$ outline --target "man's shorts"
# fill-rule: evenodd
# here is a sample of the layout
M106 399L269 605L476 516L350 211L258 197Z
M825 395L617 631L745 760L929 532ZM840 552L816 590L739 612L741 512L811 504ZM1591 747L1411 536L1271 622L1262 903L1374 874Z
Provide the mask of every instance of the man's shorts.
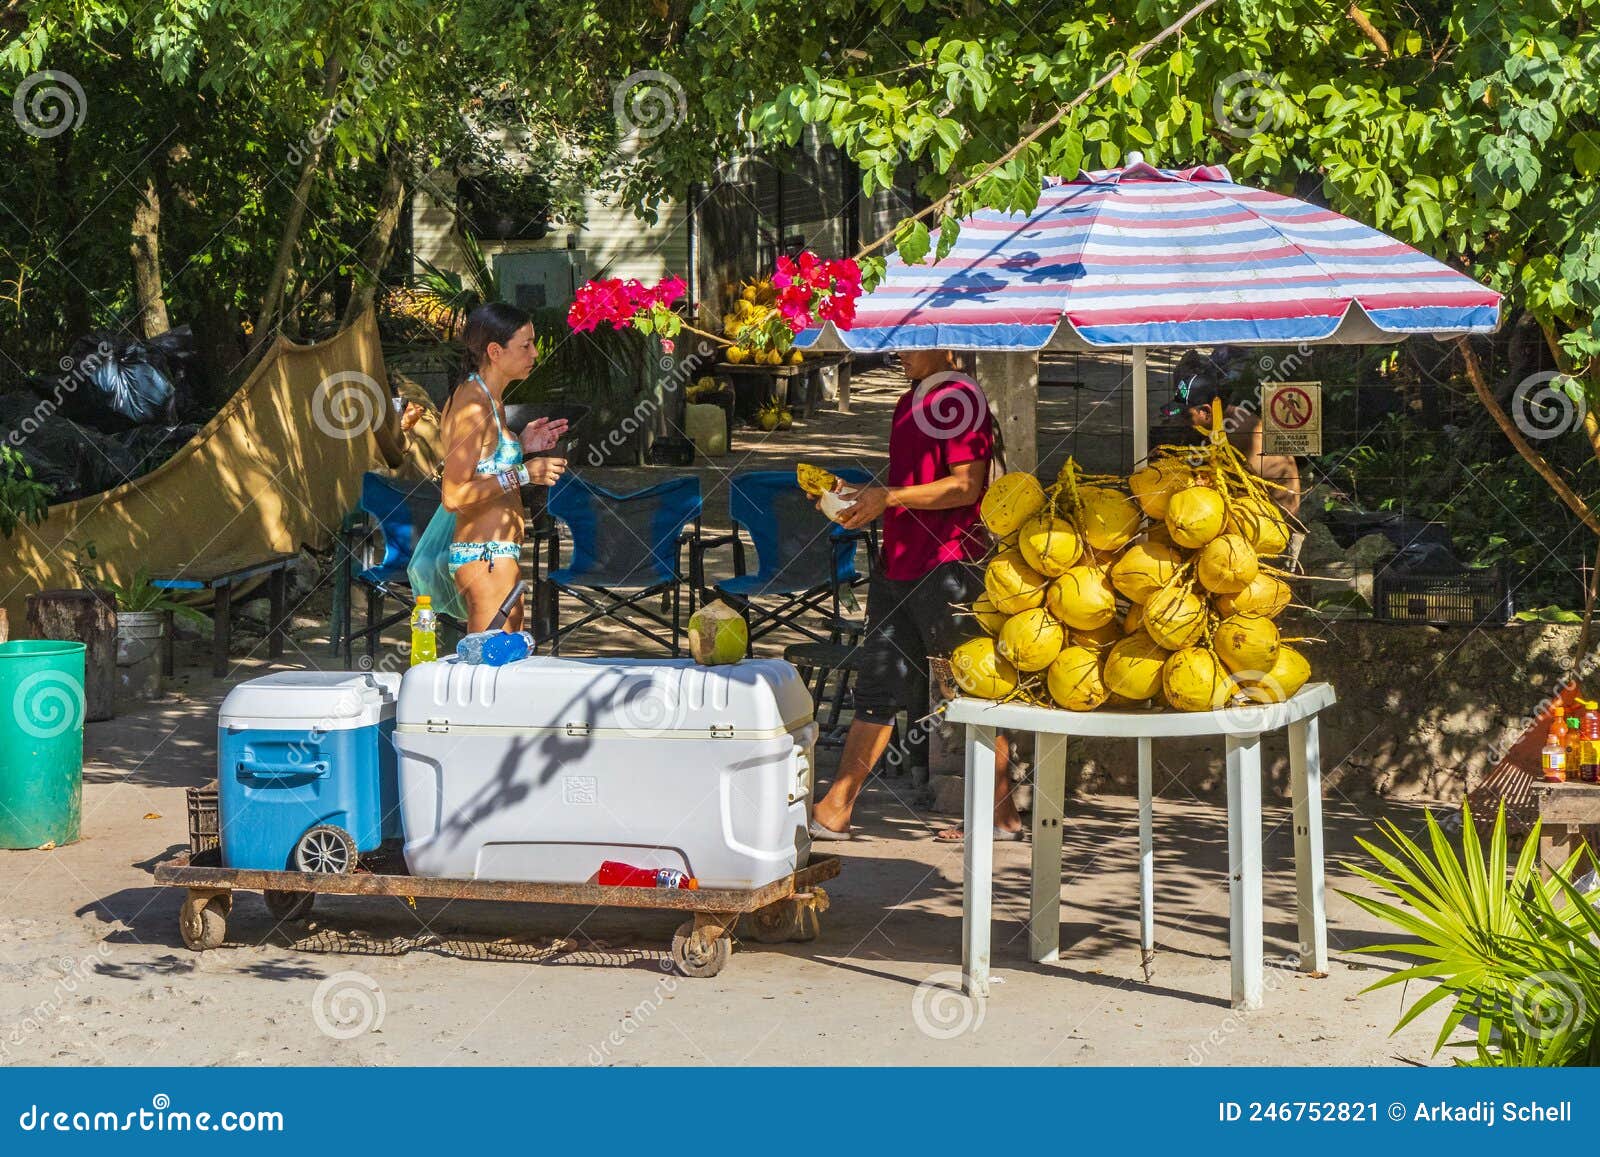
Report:
M968 608L983 590L980 568L970 563L945 563L917 581L890 580L874 573L868 588L865 635L862 642L854 695L857 719L878 723L890 722L899 709L910 709L917 718L926 711L929 657L947 658L959 644L982 633L982 628Z

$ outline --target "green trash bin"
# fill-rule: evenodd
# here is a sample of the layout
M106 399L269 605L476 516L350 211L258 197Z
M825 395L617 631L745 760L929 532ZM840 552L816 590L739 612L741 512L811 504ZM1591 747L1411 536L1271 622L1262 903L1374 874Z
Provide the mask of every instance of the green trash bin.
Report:
M0 644L0 849L34 849L48 844L63 845L76 841L80 834L84 721L86 711L84 687L86 649L84 643L52 640L17 640Z

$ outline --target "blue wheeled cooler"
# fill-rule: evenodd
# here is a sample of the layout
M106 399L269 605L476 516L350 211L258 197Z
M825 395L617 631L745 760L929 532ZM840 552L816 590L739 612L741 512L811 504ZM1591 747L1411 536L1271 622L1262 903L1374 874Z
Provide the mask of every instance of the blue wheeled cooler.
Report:
M298 671L274 673L242 684L230 691L219 712L218 790L221 855L224 867L265 870L290 870L338 874L354 870L358 857L401 835L393 730L400 679L399 674Z

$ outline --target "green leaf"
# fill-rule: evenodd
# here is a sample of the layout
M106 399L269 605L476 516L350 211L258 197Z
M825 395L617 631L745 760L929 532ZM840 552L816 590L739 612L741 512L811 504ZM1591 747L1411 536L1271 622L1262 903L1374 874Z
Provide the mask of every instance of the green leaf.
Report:
M922 263L930 250L930 236L928 227L922 220L906 220L895 230L894 241L899 256L907 265L917 265Z

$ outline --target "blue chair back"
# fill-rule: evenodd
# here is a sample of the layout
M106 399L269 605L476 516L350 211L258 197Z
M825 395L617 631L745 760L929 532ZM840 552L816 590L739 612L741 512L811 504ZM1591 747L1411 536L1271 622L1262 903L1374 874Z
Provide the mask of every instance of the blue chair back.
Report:
M699 518L703 507L699 477L687 475L627 494L618 494L592 484L569 471L548 492L547 511L567 526L574 540L571 564L550 574L550 580L560 586L600 587L617 590L639 590L673 582L677 577L677 541L684 528Z
M758 569L738 584L744 594L797 594L824 586L850 584L860 577L856 567L858 541L816 509L813 499L799 487L794 471L748 471L732 476L729 517L749 534L757 554ZM864 484L873 481L870 473L858 468L841 468L833 472L848 484Z
M441 502L439 485L431 481L396 481L377 473L369 472L363 475L358 509L374 521L381 531L383 555L359 573L358 578L365 582L386 582L403 581L418 539Z

